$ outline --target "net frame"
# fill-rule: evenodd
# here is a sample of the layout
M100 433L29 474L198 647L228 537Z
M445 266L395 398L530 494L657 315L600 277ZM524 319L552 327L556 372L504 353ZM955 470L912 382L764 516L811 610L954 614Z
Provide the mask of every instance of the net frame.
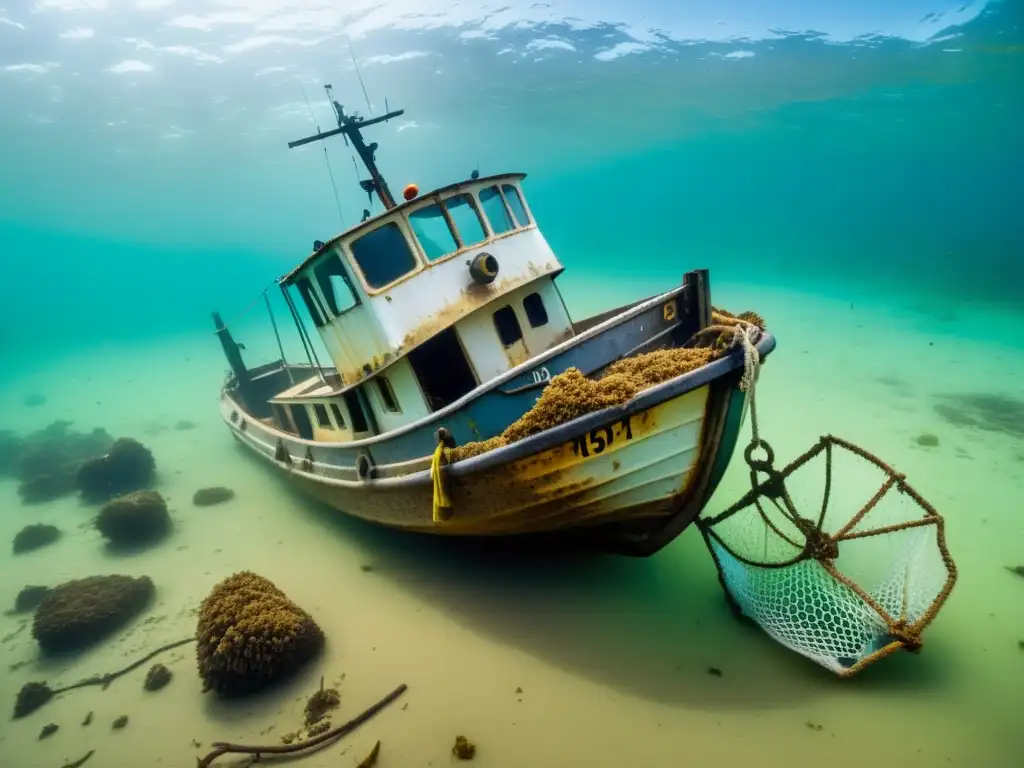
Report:
M813 447L781 469L774 468L774 452L768 443L756 436L743 452L749 470L751 488L736 503L717 515L698 519L696 523L715 562L718 578L733 612L739 617L748 618L730 589L714 545L720 547L745 566L756 569L782 569L810 559L816 560L830 576L856 594L886 625L890 640L850 666L831 670L841 677L853 676L869 665L900 650L918 653L923 646L922 631L933 621L954 587L958 571L946 544L944 520L937 510L910 485L903 474L867 450L836 436L824 434ZM899 615L894 616L883 608L876 599L835 567L841 542L881 535L933 525L940 556L946 569L946 578L937 595L918 619L910 621L907 616L909 597L904 586ZM833 454L836 448L850 452L880 469L885 478L872 496L834 535L824 531L831 495ZM775 562L758 562L741 555L714 530L716 525L752 507L770 530L799 552L793 557ZM825 483L821 506L816 521L800 516L785 484L786 478L825 452ZM922 511L921 516L901 523L860 530L853 530L889 492L894 490L910 498ZM803 537L803 541L795 540L775 526L764 506L765 501L771 502L778 514L788 520ZM764 452L764 459L754 458L758 448Z

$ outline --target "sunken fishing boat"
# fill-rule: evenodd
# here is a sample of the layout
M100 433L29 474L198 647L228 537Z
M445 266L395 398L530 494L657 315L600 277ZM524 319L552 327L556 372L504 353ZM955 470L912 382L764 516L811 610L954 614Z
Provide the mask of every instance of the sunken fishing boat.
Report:
M404 109L369 118L347 113L326 86L338 127L289 143L290 148L342 135L369 172L361 187L382 209L325 242L319 241L294 269L276 280L307 359L289 363L265 292L281 358L250 368L218 312L212 318L230 368L218 395L221 415L236 440L304 491L348 515L392 528L451 537L565 536L622 554L647 557L665 546L700 515L727 468L747 413L751 356L760 364L776 344L756 314L732 315L713 307L709 271L695 267L661 292L580 320L570 316L556 280L565 269L545 238L525 194L523 173L481 174L422 193L411 183L396 202L376 162L377 143L365 143L363 130L404 114Z

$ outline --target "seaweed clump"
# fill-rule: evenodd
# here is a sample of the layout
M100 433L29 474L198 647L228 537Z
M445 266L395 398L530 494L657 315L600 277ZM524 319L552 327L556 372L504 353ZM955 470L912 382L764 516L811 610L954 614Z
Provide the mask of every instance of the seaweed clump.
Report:
M55 526L47 524L31 524L24 527L16 534L12 545L14 554L35 550L50 544L58 540L61 534L60 530Z
M214 690L223 697L241 696L261 689L295 672L320 650L324 642L322 630L309 615L295 604L269 580L250 571L242 571L226 578L216 585L200 606L197 628L197 664L204 691Z
M147 488L153 481L155 476L155 461L150 450L133 438L118 438L113 444L108 452L102 456L83 462L77 472L76 483L83 497L88 501L105 501L116 496Z
M476 753L476 745L469 741L464 735L457 735L452 750L452 754L456 756L459 760L470 760L474 758Z
M95 520L95 525L99 532L114 546L125 546L149 543L162 538L170 530L171 522L166 503L159 493L152 491L136 491L113 499L104 504Z
M233 489L217 486L213 487L203 488L196 491L193 496L193 504L197 506L210 506L226 502L232 499L235 495Z
M33 620L32 633L44 654L53 654L80 650L106 637L119 629L144 610L155 591L151 578L144 576L136 578L124 575L93 576L66 582L52 589L44 598L37 609Z
M552 378L532 408L499 435L484 441L468 443L445 451L446 461L453 462L479 455L600 410L625 403L642 391L703 366L720 357L731 348L732 332L723 331L715 335L708 334L695 338L693 346L661 349L616 361L597 379L588 378L577 368L571 367ZM764 320L757 314L748 311L736 316L716 310L713 314L714 328L750 323L764 330Z
M340 705L340 694L336 688L324 688L322 679L320 689L309 697L305 706L305 725L307 729L324 719L328 713Z

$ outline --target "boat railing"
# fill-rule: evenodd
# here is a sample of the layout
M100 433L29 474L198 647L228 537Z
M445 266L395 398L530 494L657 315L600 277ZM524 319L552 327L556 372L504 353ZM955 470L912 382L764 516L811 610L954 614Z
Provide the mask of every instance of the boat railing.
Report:
M284 370L291 384L296 384L295 371L308 366L308 372L326 383L328 375L315 346L313 337L304 326L291 297L276 279L267 286L240 312L225 322L219 312L213 312L214 333L218 336L237 389L244 390L250 388L253 380L279 370ZM284 339L277 315L283 309L279 306L276 311L271 298L275 285L280 287L284 310L292 318L298 341ZM262 306L266 313L262 333L252 325L252 315ZM247 343L238 342L234 335L244 323L247 334ZM248 356L255 354L259 363L247 365L243 357L243 352ZM288 361L303 357L305 361L297 365Z

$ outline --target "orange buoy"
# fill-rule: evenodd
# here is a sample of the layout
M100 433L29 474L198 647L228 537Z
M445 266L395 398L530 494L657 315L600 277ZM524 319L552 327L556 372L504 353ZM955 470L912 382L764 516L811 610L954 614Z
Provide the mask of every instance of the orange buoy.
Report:
M410 183L404 188L403 192L403 196L406 201L413 200L417 196L419 192L418 187L415 183Z

